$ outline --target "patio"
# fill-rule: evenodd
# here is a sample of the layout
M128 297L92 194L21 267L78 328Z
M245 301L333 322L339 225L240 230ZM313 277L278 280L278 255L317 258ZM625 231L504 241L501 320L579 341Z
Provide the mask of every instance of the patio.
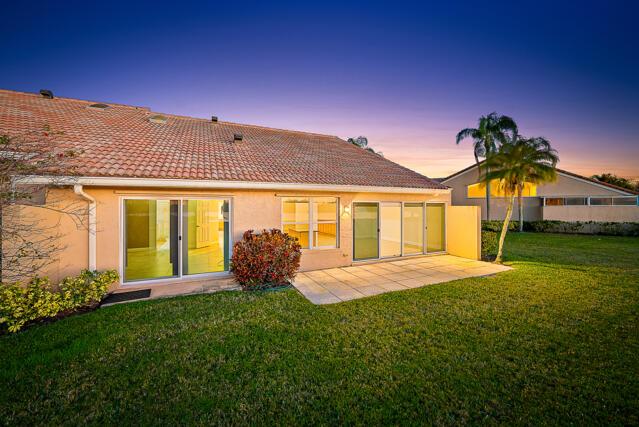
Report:
M298 291L314 304L332 304L389 292L414 288L466 278L491 275L512 269L510 267L448 255L422 256L390 261L384 261L341 268L310 271L297 274L293 284Z

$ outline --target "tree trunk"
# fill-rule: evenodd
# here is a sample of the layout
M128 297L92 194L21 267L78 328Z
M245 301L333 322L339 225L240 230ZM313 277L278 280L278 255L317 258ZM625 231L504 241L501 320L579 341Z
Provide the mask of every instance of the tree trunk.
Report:
M519 218L519 231L523 233L523 220L524 222L523 213L523 197L522 195L523 189L520 185L520 187L518 187L518 198Z
M497 256L495 260L496 263L501 263L502 257L503 247L507 231L508 231L508 227L512 214L514 202L514 194L509 197L509 202L507 210L505 219L503 223L499 243L498 251Z
M2 202L0 200L0 286L3 282L3 264L4 260L3 245L4 230L3 225L3 210L4 206Z
M490 183L488 180L486 183L486 217L487 221L490 221Z

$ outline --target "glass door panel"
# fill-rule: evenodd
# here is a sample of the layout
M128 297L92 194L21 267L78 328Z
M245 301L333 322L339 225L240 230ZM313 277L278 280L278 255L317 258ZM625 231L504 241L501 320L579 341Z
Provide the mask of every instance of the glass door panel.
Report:
M402 242L401 243L402 231L402 214L401 203L382 203L380 206L380 240L381 242L380 247L381 257L392 257L401 256Z
M403 211L403 255L420 254L424 252L424 207L422 203L405 203Z
M445 204L427 204L426 210L427 230L427 236L426 240L427 246L427 252L440 252L445 251Z
M228 270L229 254L229 240L228 201L217 200L183 200L182 205L182 267L184 275L218 272Z
M378 237L379 225L379 212L377 203L353 203L353 217L354 249L354 258L357 260L375 258L379 258L379 241Z
M178 200L124 200L124 265L124 281L131 281L175 277L179 275L178 264Z

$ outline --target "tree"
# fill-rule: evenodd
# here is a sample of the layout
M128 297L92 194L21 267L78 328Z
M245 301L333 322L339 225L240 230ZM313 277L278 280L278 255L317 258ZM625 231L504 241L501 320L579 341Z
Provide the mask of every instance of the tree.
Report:
M46 126L42 131L16 135L0 134L0 283L9 283L23 280L39 273L42 268L55 261L56 254L63 249L61 242L62 235L57 232L57 224L45 224L35 212L42 210L49 210L71 217L78 227L84 227L87 220L86 203L62 201L51 195L51 190L66 185L72 185L73 178L53 178L50 186L32 185L28 183L28 177L36 175L60 176L73 174L72 160L79 152L64 148L60 141L61 133L52 132Z
M486 158L499 149L500 145L516 139L518 132L518 128L514 120L507 116L499 115L494 112L479 118L477 128L466 128L460 131L456 137L456 144L460 144L461 141L471 137L473 144L474 156L479 170L480 158ZM490 182L486 180L486 219L490 221Z
M639 183L634 183L630 180L616 175L611 173L602 173L604 174L590 176L591 178L596 180L602 182L614 185L631 190L632 191L639 192Z
M383 153L381 152L376 151L372 148L368 146L368 139L364 136L359 136L356 138L348 138L348 142L361 148L372 153L377 154L383 157Z
M546 139L540 137L532 138L526 138L518 137L515 141L503 143L495 153L488 156L485 162L481 164L482 178L487 182L496 180L508 199L508 206L499 241L498 253L495 262L502 262L503 246L512 214L515 194L519 197L521 207L521 196L525 182L537 184L556 180L556 165L559 160L557 153Z

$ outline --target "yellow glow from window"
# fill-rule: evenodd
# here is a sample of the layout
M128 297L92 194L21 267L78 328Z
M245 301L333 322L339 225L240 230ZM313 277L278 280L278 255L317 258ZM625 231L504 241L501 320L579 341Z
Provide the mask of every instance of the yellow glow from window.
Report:
M485 184L483 183L478 183L467 186L467 198L482 198L486 197ZM498 181L491 181L490 185L491 189L491 197L507 197L502 187ZM536 184L527 182L523 186L522 197L536 197L537 193L537 188Z

